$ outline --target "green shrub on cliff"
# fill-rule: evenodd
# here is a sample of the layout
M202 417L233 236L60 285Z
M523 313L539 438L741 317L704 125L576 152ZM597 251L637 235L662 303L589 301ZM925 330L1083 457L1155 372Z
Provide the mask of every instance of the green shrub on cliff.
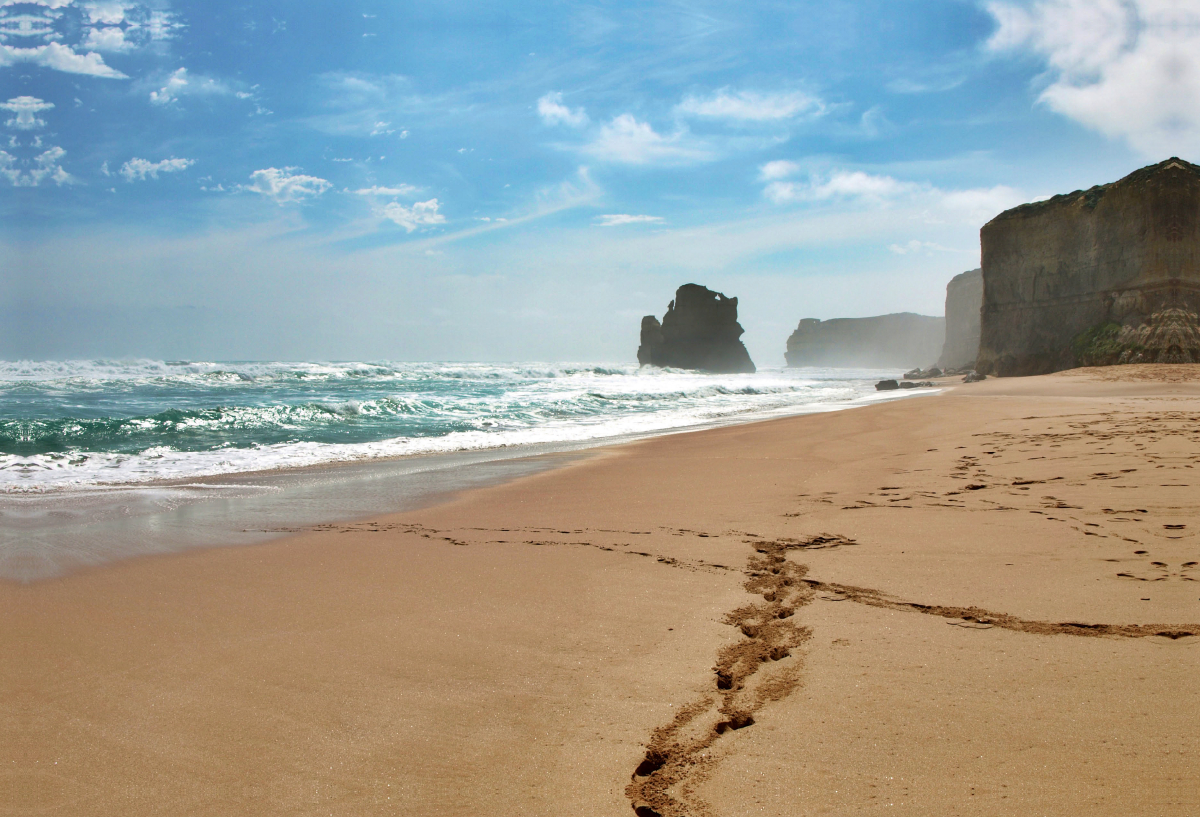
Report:
M1123 326L1113 322L1105 322L1092 327L1076 336L1072 341L1071 348L1077 365L1086 366L1112 365L1119 362L1123 352L1136 350L1119 341Z

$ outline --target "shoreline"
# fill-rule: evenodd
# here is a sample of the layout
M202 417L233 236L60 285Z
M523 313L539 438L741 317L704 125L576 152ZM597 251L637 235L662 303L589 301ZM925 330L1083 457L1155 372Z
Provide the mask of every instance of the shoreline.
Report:
M907 401L646 439L558 468L464 493L435 506L360 521L295 528L294 535L253 547L206 549L122 562L32 585L0 584L0 613L19 624L3 636L2 713L0 805L44 813L507 814L718 815L905 812L921 815L1127 813L1185 814L1200 797L1200 696L1187 673L1200 642L1194 422L1200 372L1142 367L970 384L924 404Z
M0 493L0 518L7 522L0 534L0 581L38 581L113 561L193 548L255 545L278 537L275 528L300 521L310 525L355 521L426 507L482 485L496 484L598 452L649 439L802 416L862 408L866 406L940 392L942 388L875 395L844 402L808 404L650 432L636 432L608 437L340 461L292 467L33 492ZM128 548L128 540L138 540L139 548Z
M501 452L515 452L510 458L538 456L622 445L639 440L798 416L859 408L882 402L938 393L956 383L937 383L933 389L910 389L872 394L849 401L805 404L754 412L747 420L744 414L729 414L713 420L646 431L630 432L601 437L531 443L502 443L492 446L343 459L297 465L203 474L192 477L178 477L103 483L24 491L0 489L0 500L84 494L94 492L181 487L197 485L220 485L222 480L298 475L342 468L471 455L484 456Z

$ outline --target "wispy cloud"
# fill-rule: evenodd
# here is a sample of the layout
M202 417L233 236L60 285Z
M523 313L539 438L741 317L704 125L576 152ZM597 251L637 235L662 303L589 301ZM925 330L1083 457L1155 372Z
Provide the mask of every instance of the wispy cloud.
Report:
M172 73L161 87L148 94L151 104L163 106L178 103L181 98L187 96L216 96L234 94L233 89L223 82L214 78L190 74L187 68L181 67Z
M725 87L706 97L688 95L675 108L676 112L685 116L752 122L768 122L792 119L800 116L817 117L827 112L827 105L817 96L798 91L779 92L731 91Z
M250 175L251 183L241 188L266 196L280 205L298 202L319 196L332 186L331 182L318 177L294 173L300 168L292 167L276 168L272 167L255 171Z
M559 92L549 92L541 97L538 101L537 106L538 113L544 123L548 125L565 125L573 127L584 127L590 120L582 107L572 110L563 104L563 94Z
M989 188L975 188L945 190L930 184L901 180L891 176L860 171L839 170L825 175L816 174L794 181L771 180L764 188L765 197L777 204L841 204L855 207L886 208L901 206L914 209L926 223L964 222L981 223L1005 210L1027 201L1027 197L1011 187L1000 185Z
M394 134L401 139L408 137L408 130L400 126L401 117L407 117L415 105L412 84L405 76L390 74L363 74L343 72L330 72L317 77L323 99L321 105L326 111L304 119L307 125L323 133L341 136L386 136Z
M363 188L352 191L355 195L381 197L409 196L420 191L421 188L406 184L401 184L394 186L374 186L367 188Z
M663 223L664 219L660 217L648 215L616 214L607 214L596 217L596 226L607 227L644 223L654 224Z
M582 152L599 160L608 162L637 165L676 165L707 161L715 158L715 153L708 146L693 139L683 128L668 136L660 135L647 123L638 121L632 114L621 114L603 126L593 140L582 148Z
M773 181L766 186L764 193L770 200L776 203L803 201L825 201L833 199L851 199L882 202L919 191L921 186L911 182L899 181L889 176L869 174L861 171L838 171L825 178L814 176L802 181L793 182Z
M145 159L134 158L124 163L119 172L128 182L132 182L152 178L157 179L160 173L170 173L181 172L196 163L194 159L172 157L158 162L151 162Z
M934 242L913 239L904 244L891 244L888 249L894 253L899 255L914 254L927 254L951 252L955 251Z

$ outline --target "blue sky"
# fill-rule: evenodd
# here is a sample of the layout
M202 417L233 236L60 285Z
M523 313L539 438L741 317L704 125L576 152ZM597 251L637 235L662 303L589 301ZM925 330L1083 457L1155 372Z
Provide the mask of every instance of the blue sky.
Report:
M1200 160L1200 12L1183 0L700 2L171 2L167 0L0 0L0 216L0 357L68 357L633 360L641 314L661 313L678 285L694 281L739 297L747 344L759 365L780 365L786 337L801 317L857 316L907 310L940 315L946 280L978 264L978 228L995 214L1024 201L1111 180L1172 154Z

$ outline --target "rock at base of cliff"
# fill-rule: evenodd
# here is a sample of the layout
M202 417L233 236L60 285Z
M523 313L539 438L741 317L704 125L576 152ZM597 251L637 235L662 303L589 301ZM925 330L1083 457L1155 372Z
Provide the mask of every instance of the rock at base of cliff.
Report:
M740 338L744 331L737 320L737 297L730 298L696 284L686 284L678 289L661 323L652 315L642 318L641 343L637 355L639 364L722 373L752 373L757 370Z

